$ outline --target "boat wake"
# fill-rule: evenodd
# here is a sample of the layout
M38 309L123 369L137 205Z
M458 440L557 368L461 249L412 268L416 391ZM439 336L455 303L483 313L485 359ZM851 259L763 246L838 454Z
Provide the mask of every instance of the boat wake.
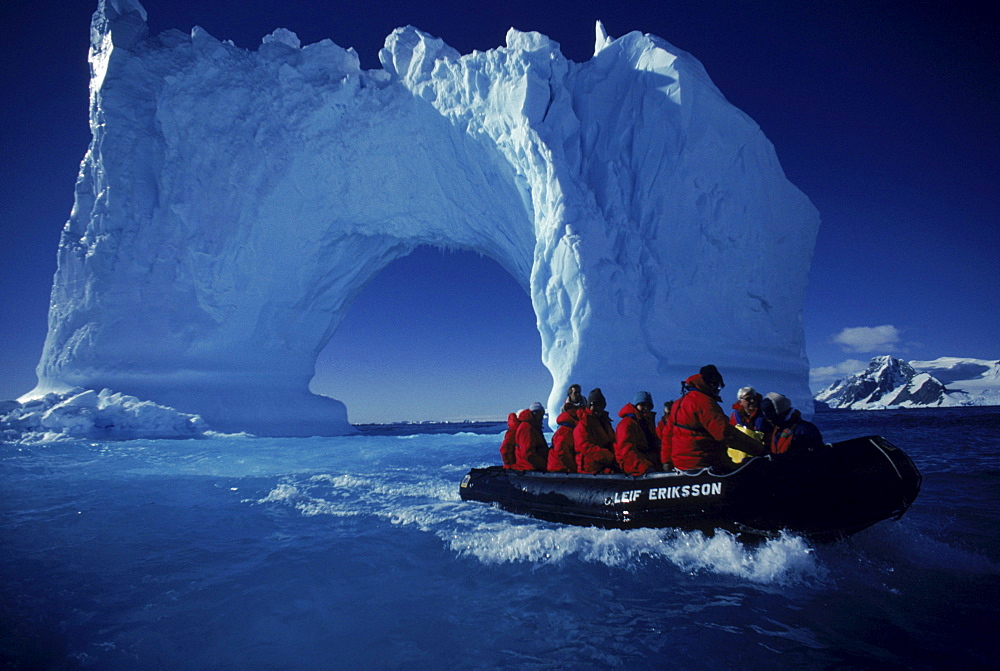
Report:
M516 563L547 565L577 561L628 570L664 561L680 573L731 576L755 583L778 584L810 582L823 579L824 572L809 541L791 533L748 546L724 530L709 536L699 531L688 532L672 529L605 529L562 525L518 516L491 506L461 502L457 495L452 473L433 481L423 474L402 470L387 477L350 474L326 474L285 477L263 497L245 501L250 504L288 506L304 516L326 515L337 518L373 517L390 524L435 535L453 554L489 565Z
M805 539L790 534L755 545L746 545L724 530L709 537L700 531L687 532L667 529L644 529L624 530L561 526L547 523L530 523L516 526L502 525L485 526L451 537L449 546L460 554L474 557L486 564L513 562L543 563L564 561L571 558L616 568L630 569L642 564L665 561L687 574L710 573L733 576L759 583L799 582L820 577L823 572L814 559L813 549Z

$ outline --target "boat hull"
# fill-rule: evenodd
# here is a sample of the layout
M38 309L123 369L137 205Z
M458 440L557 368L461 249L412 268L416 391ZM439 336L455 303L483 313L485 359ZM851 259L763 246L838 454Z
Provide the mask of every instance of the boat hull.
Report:
M914 501L921 487L921 474L907 455L882 437L874 436L839 442L822 449L747 460L737 471L721 474L706 469L693 472L650 473L644 476L569 474L506 470L501 467L473 468L460 484L461 499L489 503L509 511L561 523L611 528L666 527L711 532L718 528L744 535L772 537L786 530L819 540L846 537L881 520L900 517Z

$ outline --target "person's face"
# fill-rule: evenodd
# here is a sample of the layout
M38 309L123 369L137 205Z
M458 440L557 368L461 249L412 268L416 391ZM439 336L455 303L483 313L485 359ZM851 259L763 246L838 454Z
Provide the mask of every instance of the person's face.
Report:
M636 407L640 412L645 413L650 413L653 407L651 403L639 403Z
M759 400L754 396L741 398L740 401L741 405L745 411L749 414L753 414L758 410L759 406Z
M596 412L604 411L605 405L598 402L591 402L590 405L590 409Z

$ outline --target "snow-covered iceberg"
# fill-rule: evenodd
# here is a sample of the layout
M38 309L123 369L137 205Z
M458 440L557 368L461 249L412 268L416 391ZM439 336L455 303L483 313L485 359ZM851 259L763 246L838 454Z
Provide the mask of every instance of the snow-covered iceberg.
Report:
M61 394L51 393L25 402L9 401L0 402L0 440L35 442L51 442L74 439L125 440L141 438L200 438L209 434L209 428L201 416L178 412L171 408L105 389L99 392L77 388Z
M681 380L710 361L722 370L731 389L746 384L787 394L802 408L811 402L800 313L819 220L815 207L785 178L772 146L756 123L726 101L697 60L656 36L634 32L612 40L598 23L594 58L582 64L566 60L557 43L538 33L509 30L505 47L464 55L412 26L395 30L379 55L384 69L361 70L356 53L326 40L303 47L292 32L279 28L251 53L198 29L148 36L145 9L135 0L101 0L91 28L91 144L81 167L73 211L63 232L38 385L26 398L74 387L117 390L203 416L215 429L275 435L332 434L350 429L344 404L309 392L315 360L363 287L388 264L423 244L473 250L498 261L530 294L541 336L541 357L555 381L547 405L556 408L569 381L599 384L614 403L643 388L671 398Z

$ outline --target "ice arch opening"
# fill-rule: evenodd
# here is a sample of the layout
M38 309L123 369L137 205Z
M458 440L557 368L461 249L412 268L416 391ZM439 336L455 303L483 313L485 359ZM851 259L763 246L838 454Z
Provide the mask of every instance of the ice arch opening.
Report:
M731 387L746 384L785 392L799 405L811 404L800 314L819 217L807 198L785 179L771 146L754 122L727 103L695 59L654 36L634 33L612 40L598 24L594 58L583 64L568 62L553 41L537 33L508 32L506 46L462 56L441 41L410 27L387 37L380 70L361 71L356 54L327 40L302 47L294 33L279 28L253 53L218 40L200 29L147 36L145 11L137 0L100 0L91 31L91 145L81 168L73 212L63 232L37 393L68 386L106 387L203 415L213 427L279 436L349 431L344 405L308 392L317 354L363 286L389 263L423 244L468 249L493 258L529 291L552 385L547 406L556 407L569 380L601 387L614 407L646 388L658 400L676 394L677 382L710 360L723 370Z
M534 244L533 225L514 173L493 148L461 132L403 89L361 83L358 74L301 94L277 80L258 93L250 76L205 83L198 67L187 73L173 69L157 83L147 116L133 113L138 95L115 96L110 74L105 78L96 115L119 117L97 137L89 156L95 163L82 180L94 198L85 221L70 220L60 260L60 273L83 273L85 289L68 278L57 280L58 305L73 305L73 317L56 319L49 337L73 358L49 357L43 375L69 384L110 387L203 415L214 428L313 435L347 428L343 404L308 392L316 357L363 287L390 263L424 244L448 244L495 258L525 289L529 285ZM77 300L93 287L103 294L99 305ZM127 200L116 202L116 193L128 190Z
M319 356L310 390L345 402L352 424L391 421L452 420L501 420L505 412L524 407L532 400L545 401L553 380L541 362L541 344L529 295L499 264L476 253L457 250L422 247L388 265L361 293Z

